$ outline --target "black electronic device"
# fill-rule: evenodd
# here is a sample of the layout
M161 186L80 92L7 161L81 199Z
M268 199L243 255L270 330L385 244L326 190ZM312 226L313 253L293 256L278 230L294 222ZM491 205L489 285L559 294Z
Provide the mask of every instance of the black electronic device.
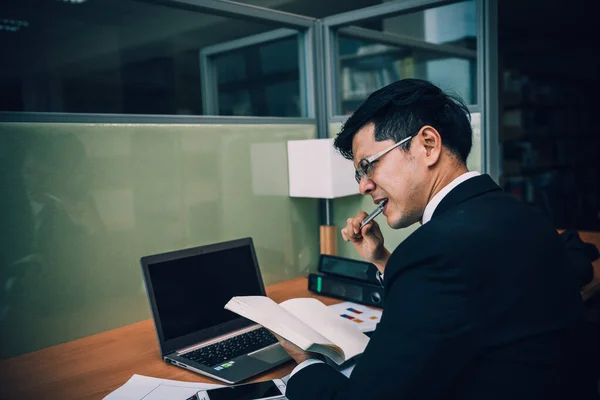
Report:
M318 271L324 274L332 275L355 280L380 285L379 281L377 278L377 267L371 263L352 259L329 255L321 254L319 260Z
M196 395L189 398L186 400L285 400L285 396L286 385L282 380L278 379L256 382L239 385L223 387L199 391Z
M233 296L266 296L263 282L252 238L232 240L141 257L143 275L157 334L161 356L165 362L229 383L237 383L288 361L289 355L270 332L249 320L223 308Z
M383 288L379 283L375 284L353 280L325 274L315 274L311 273L308 277L308 289L316 294L333 297L362 304L383 308L384 300L384 292Z

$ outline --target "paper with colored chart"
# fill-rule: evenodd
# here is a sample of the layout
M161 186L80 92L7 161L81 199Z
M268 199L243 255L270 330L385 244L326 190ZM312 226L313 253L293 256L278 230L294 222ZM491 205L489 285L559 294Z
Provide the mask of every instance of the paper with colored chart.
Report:
M377 324L380 320L382 312L381 310L373 309L369 307L351 302L344 302L329 306L337 315L355 325L363 332L369 332L375 330Z

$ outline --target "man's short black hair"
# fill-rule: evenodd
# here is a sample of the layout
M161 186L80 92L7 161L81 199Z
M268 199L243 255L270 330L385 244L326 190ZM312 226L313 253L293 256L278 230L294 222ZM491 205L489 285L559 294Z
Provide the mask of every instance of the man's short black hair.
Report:
M459 96L446 93L430 82L418 79L404 79L391 84L372 93L368 98L352 115L346 122L334 141L334 145L346 159L353 159L352 142L355 134L368 123L374 123L376 141L391 139L397 142L409 136L415 135L424 125L430 125L438 131L442 139L442 144L465 165L472 146L472 133L469 111L463 100ZM405 148L410 149L410 140Z

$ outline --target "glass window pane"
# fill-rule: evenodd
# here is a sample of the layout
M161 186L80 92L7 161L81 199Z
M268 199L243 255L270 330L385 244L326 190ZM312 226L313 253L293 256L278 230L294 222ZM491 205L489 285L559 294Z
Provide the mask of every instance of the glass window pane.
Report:
M415 12L356 23L354 26L384 32L406 36L434 44L450 44L475 50L476 46L477 21L476 14L476 0L465 1Z
M0 111L151 114L178 114L199 115L204 112L202 74L199 52L204 48L275 30L277 26L224 17L147 2L128 0L87 0L77 1L41 0L20 0L5 3L0 10L0 21L15 21L8 27L0 26L0 50L4 54L0 84L0 91L5 94L0 101ZM300 90L299 35L292 35L284 41L255 46L219 57L219 86L236 88L221 99L229 104L220 115L280 115L269 109L265 93L268 85L288 83L287 90L295 91L289 97L297 96ZM300 117L300 108L287 113ZM249 100L250 108L242 105Z
M353 112L372 92L397 80L407 78L418 78L430 80L445 90L453 91L459 95L469 104L477 104L476 13L476 4L473 0L422 11L364 23L348 28L341 28L337 33L338 74L337 79L337 114L345 115Z
M209 109L209 113L217 115L294 117L302 116L301 85L299 64L298 35L294 35L283 38L266 41L257 38L258 45L244 45L234 50L224 50L208 56L208 62L212 64L212 70L216 77L207 76L207 85L216 84L212 89L211 96L212 102L219 107ZM235 46L235 40L226 44L228 46ZM249 40L245 37L244 44ZM221 47L217 45L215 49Z

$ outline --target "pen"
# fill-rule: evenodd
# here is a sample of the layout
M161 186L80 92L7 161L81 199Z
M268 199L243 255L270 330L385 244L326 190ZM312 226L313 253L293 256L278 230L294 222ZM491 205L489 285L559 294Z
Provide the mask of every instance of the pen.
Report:
M376 217L382 212L384 207L387 202L387 200L383 200L376 209L369 214L361 223L359 229L362 230L362 228Z

